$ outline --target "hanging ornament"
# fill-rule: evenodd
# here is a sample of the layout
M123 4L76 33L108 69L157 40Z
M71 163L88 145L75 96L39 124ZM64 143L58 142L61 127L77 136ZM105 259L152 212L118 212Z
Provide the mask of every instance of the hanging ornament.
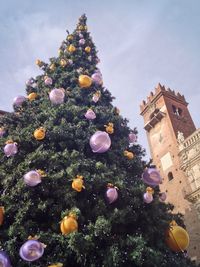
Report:
M32 239L27 241L21 246L20 251L19 253L21 258L26 261L31 262L32 262L38 259L43 256L45 245L37 240Z
M46 175L44 171L40 170L34 170L30 171L24 175L23 179L24 178L25 185L26 183L29 186L33 187L39 184L40 182L41 184L42 178L42 177L46 177Z
M96 103L98 102L101 96L101 92L99 91L97 91L94 95L93 93L92 101Z
M67 65L67 61L65 59L61 59L60 61L60 65L61 67L65 67Z
M79 33L79 37L82 38L83 38L83 34L81 33Z
M163 193L159 193L159 197L160 201L164 201L163 202L166 200L167 196L165 192L161 192Z
M102 76L100 72L96 72L91 76L93 83L94 83L98 85L102 85L103 83Z
M61 263L57 263L53 264L48 266L49 267L63 267L63 264Z
M69 65L72 65L73 64L73 60L69 59L68 61Z
M124 156L128 158L130 160L134 158L134 154L132 152L125 150L124 152Z
M52 90L51 91L49 94L49 96L51 103L56 104L62 104L64 101L65 96L65 92L63 88L59 88L59 89L56 88Z
M96 153L103 153L109 150L109 149L111 145L111 140L108 134L109 133L107 133L103 131L97 131L96 133L91 136L90 141L90 146L93 152Z
M5 133L6 132L4 127L0 127L0 138L3 137L3 136Z
M79 82L79 86L82 88L86 88L90 87L92 83L92 79L87 75L80 75L78 80Z
M85 52L90 53L91 51L91 47L87 46L86 48L85 46Z
M51 71L55 71L56 67L56 65L54 63L50 65L49 68Z
M27 96L27 97L29 101L34 101L37 97L38 96L37 93L33 92L31 93Z
M189 243L189 236L186 230L180 226L179 227L175 221L172 221L170 224L170 226L166 233L166 242L168 246L172 251L177 252L183 252L188 247Z
M112 184L110 182L107 186L106 194L106 198L109 204L110 204L114 202L118 199L118 191L119 189Z
M96 114L95 113L92 109L88 109L84 116L85 116L86 119L91 120L95 119L96 118Z
M130 145L131 144L132 144L136 142L137 138L137 136L132 132L131 132L128 137Z
M147 187L146 189L146 193L144 193L143 198L145 203L149 204L150 203L153 201L153 197L154 191L151 187Z
M3 223L5 210L3 206L0 206L0 227Z
M37 66L42 67L44 63L42 61L38 59L37 58L36 62L35 62Z
M72 39L73 41L73 34L72 36L71 34L67 36L67 40L71 41Z
M9 140L5 143L7 144L4 146L4 152L7 157L9 157L14 155L18 152L17 143L12 141L13 140Z
M26 85L28 86L32 86L34 82L34 79L31 77L30 79L26 81Z
M78 192L81 192L83 188L84 190L85 188L85 186L83 184L83 176L77 175L75 179L74 177L72 184L72 188Z
M47 76L45 76L45 80L44 81L45 85L52 85L53 82L51 78Z
M63 235L69 234L73 232L78 230L78 227L77 218L75 214L71 212L70 214L69 212L69 215L64 217L61 222L60 228Z
M106 132L110 134L113 134L114 132L114 124L109 122L108 125L104 125L105 129L106 127Z
M76 47L75 46L71 44L68 48L67 50L71 53L75 52L76 51Z
M26 101L26 98L23 96L18 96L14 98L13 102L13 106L19 107L24 103L22 102Z
M152 167L153 168L146 168L143 173L142 176L142 178L143 182L149 185L154 187L162 183L162 179L159 172L158 173L157 169Z
M84 40L83 38L79 40L79 44L82 45L86 44L85 43L85 38Z
M36 140L43 140L45 138L46 132L45 128L43 127L41 127L37 129L34 131L34 136Z
M78 28L78 30L83 31L85 29L84 25L79 25Z
M12 267L10 260L6 252L2 251L0 251L0 266L3 267Z

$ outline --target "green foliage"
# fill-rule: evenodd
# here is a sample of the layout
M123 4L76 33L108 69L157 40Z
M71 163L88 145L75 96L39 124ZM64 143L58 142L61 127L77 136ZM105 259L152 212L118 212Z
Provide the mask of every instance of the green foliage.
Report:
M181 221L180 216L170 214L171 206L159 202L159 189L155 189L154 200L151 204L146 204L142 201L145 190L141 177L145 164L142 160L145 151L136 143L129 148L128 135L131 130L127 125L128 121L118 114L112 104L113 98L108 90L102 85L92 84L91 88L81 89L78 83L80 73L91 76L97 69L97 61L96 50L89 33L86 29L79 31L79 25L86 26L86 18L84 14L80 19L76 29L73 33L73 40L64 40L60 48L60 57L50 59L50 64L43 64L44 74L37 76L34 80L34 85L27 85L27 93L36 92L39 96L33 101L25 101L21 107L15 107L15 112L6 115L1 118L0 125L6 128L6 134L0 141L1 148L9 138L18 143L18 153L11 157L6 157L1 149L0 156L0 191L1 195L0 204L5 207L5 217L4 222L0 229L0 247L9 254L13 267L46 267L52 263L61 262L63 266L77 267L81 266L92 267L111 267L115 266L138 267L184 267L195 266L181 254L176 254L169 250L165 243L165 232L172 218ZM47 245L44 255L36 261L30 264L22 260L19 255L19 249L27 239L29 235L37 235L42 243ZM108 152L101 154L92 153L89 143L90 137L98 130L104 130L109 121L114 124L114 133L110 136L113 144ZM78 231L67 235L62 235L60 231L60 221L71 211L77 214ZM22 177L29 171L39 169L44 170L47 176L43 178L41 183L34 187L26 186ZM58 105L52 105L49 99L49 91L54 88L65 88L65 103ZM108 182L119 188L119 197L117 201L109 205L105 198L105 194ZM78 175L82 175L84 179L85 190L78 192L72 189L72 181ZM33 136L34 130L41 126L46 128L46 135L44 140L40 141L35 140ZM95 121L89 121L83 116L90 107L97 115ZM133 160L128 160L123 154L124 150L128 150L136 155ZM64 68L60 66L60 59L72 60L74 64L67 64ZM52 77L53 83L50 87L44 84L44 76ZM98 91L102 94L98 103L92 101L93 94ZM69 53L66 49L72 43L76 48L75 53ZM86 42L83 48L79 45L80 32ZM84 51L85 46L90 46L92 51L88 54ZM55 71L50 70L51 64L55 64ZM136 128L132 131L137 133Z

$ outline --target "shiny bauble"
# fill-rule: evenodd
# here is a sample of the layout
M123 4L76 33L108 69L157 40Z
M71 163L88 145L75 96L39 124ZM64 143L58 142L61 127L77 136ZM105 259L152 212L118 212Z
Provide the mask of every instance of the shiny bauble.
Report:
M61 222L60 228L63 235L65 235L69 234L78 230L78 225L76 215L75 215L71 213L67 216L65 216Z
M91 52L91 48L88 46L86 47L85 48L85 52L90 53Z
M34 131L34 136L36 140L43 140L45 138L46 132L45 128L41 127L37 129Z
M161 202L162 200L164 203L165 199L166 201L167 195L165 192L163 192L159 194L159 198Z
M109 133L107 133L103 131L97 131L91 136L90 141L90 146L93 152L96 153L103 153L109 150L109 149L111 145L111 140L108 134Z
M103 82L101 73L99 72L94 73L91 77L93 82L94 83L98 85L102 85Z
M7 157L14 156L16 153L17 155L18 150L17 143L16 143L12 141L8 141L4 147L4 152Z
M136 142L137 138L137 137L134 133L130 133L128 137L130 145L131 144L132 144Z
M54 63L50 65L49 68L51 71L55 71L56 67L56 65Z
M177 225L171 225L169 229L167 230L166 235L166 243L171 250L175 252L180 252L186 250L189 244L189 236L186 230L183 228Z
M85 27L84 25L80 25L79 27L78 25L78 30L82 31L86 28Z
M76 47L75 46L71 44L68 48L68 50L67 48L68 52L72 53L76 51Z
M49 96L51 103L56 104L62 104L64 102L65 94L64 89L60 88L58 89L56 88L52 90L51 91L49 94Z
M42 181L40 173L39 173L36 171L32 170L25 174L23 178L24 178L24 181L26 185L33 187L37 185Z
M38 58L35 62L37 66L42 67L43 66L43 62L40 60Z
M0 206L0 227L3 223L4 217L4 213L5 211L3 206Z
M44 244L43 244L37 240L28 240L21 246L20 251L19 253L21 258L26 261L31 262L32 262L38 259L43 256L44 250Z
M61 59L60 61L60 65L61 67L65 67L67 65L67 61L65 59Z
M6 252L2 251L0 251L0 267L12 267L10 260Z
M77 175L77 178L73 179L72 186L72 188L78 192L79 192L83 191L81 190L85 188L83 182L84 184L83 180L83 176L81 176Z
M80 45L84 45L85 43L85 39L80 39L79 42Z
M26 85L28 86L32 86L33 82L34 84L34 80L35 79L31 78L30 79L26 81Z
M144 202L148 204L152 202L153 201L153 197L151 193L147 192L145 194L144 192L143 198Z
M73 34L72 36L71 34L67 36L67 40L71 41L72 39L73 41Z
M126 157L130 160L132 160L134 158L134 154L132 152L125 150L124 153L125 158Z
M90 87L92 83L92 79L87 75L80 75L78 80L80 88L81 87L82 88L86 88Z
M98 102L100 98L100 94L96 93L94 95L93 93L92 101L96 103Z
M108 187L106 191L106 198L109 204L113 203L114 202L118 199L118 189L116 187L108 185Z
M104 125L105 128L107 133L109 134L113 134L114 132L114 124L112 123L108 123L108 125Z
M52 85L53 82L51 78L49 77L45 77L45 80L44 81L45 85Z
M88 109L84 116L85 116L86 119L90 120L94 120L96 118L96 114L95 113L92 109Z
M22 102L26 101L26 98L24 96L20 96L20 95L16 97L13 99L13 106L18 107L19 107L24 103Z
M143 173L142 176L142 178L143 182L149 185L154 187L162 183L162 179L160 175L160 174L156 168L146 168Z
M37 93L33 92L31 93L27 96L27 97L29 101L34 101L37 97L38 96Z

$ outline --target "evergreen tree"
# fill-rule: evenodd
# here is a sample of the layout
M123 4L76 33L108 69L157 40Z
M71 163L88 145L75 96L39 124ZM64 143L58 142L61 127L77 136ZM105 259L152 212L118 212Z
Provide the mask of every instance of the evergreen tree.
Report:
M160 201L158 185L154 189L153 200L150 204L144 202L143 195L146 190L146 186L141 177L145 167L142 157L145 153L136 142L130 146L129 134L137 134L136 129L132 130L127 125L128 121L120 116L117 108L112 105L113 98L108 90L103 86L101 74L97 67L98 60L95 46L86 27L86 15L80 17L75 31L64 40L59 50L59 56L51 58L49 65L37 59L37 64L45 73L29 80L26 84L27 98L17 97L14 103L14 112L9 113L2 117L0 123L2 136L0 140L1 149L0 178L0 202L1 207L0 225L0 249L7 253L13 267L24 267L28 266L39 267L51 266L76 267L82 266L95 267L132 266L155 267L187 267L195 265L181 252L177 253L170 250L165 241L166 237L166 232L172 219L182 225L181 215L171 215L172 207ZM28 236L39 237L38 241L30 240L32 252L27 254L27 240ZM99 133L100 143L94 143ZM10 267L9 262L0 266ZM102 144L104 137L108 143Z

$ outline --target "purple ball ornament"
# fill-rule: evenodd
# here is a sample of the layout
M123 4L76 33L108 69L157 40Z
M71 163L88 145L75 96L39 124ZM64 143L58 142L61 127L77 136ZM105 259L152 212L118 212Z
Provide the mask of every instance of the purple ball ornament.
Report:
M53 82L51 78L50 77L46 77L44 81L45 85L52 85Z
M133 133L131 132L128 137L129 139L129 143L132 144L136 142L137 140L137 136Z
M26 81L26 85L28 86L32 86L33 82L34 84L34 79L31 77L30 79Z
M79 37L82 38L83 38L83 34L79 33Z
M96 118L96 114L95 113L92 109L88 109L84 116L85 116L86 119L91 120L95 119Z
M64 89L61 88L59 89L56 88L52 90L51 91L49 94L50 101L54 104L62 104L64 101L65 94Z
M152 202L153 201L153 197L152 194L151 194L147 192L145 194L144 192L143 198L144 202L148 204Z
M13 106L20 107L25 100L26 102L26 98L24 96L20 96L20 95L16 97L15 97L13 101Z
M106 194L106 198L109 204L113 203L114 202L118 199L118 188L109 183L107 186Z
M91 76L93 83L94 83L98 85L102 85L103 81L102 78L102 74L100 72L96 72Z
M82 45L83 45L85 44L85 40L83 38L79 40L79 44Z
M4 152L7 157L13 156L18 152L17 143L12 141L13 140L8 140L6 143L5 147L4 145Z
M41 179L42 177L40 173L37 171L33 170L31 171L30 171L23 176L25 184L27 184L29 186L33 187L39 184L40 182L41 184L42 179Z
M0 251L0 266L3 267L12 267L10 261L10 260L6 252L2 251Z
M72 65L73 64L73 60L69 59L68 61L69 65Z
M90 139L90 146L93 152L96 153L103 153L109 150L109 149L111 145L111 140L108 133L104 131L98 131L92 135Z
M37 240L28 240L21 246L20 251L19 253L21 258L26 261L31 262L32 262L38 259L43 256L44 250L45 245L40 242Z
M163 192L159 194L159 198L161 202L162 200L164 202L166 200L167 196L165 192Z
M154 187L162 183L162 179L159 172L158 172L156 168L149 168L145 169L142 175L142 178L143 182L149 185Z

